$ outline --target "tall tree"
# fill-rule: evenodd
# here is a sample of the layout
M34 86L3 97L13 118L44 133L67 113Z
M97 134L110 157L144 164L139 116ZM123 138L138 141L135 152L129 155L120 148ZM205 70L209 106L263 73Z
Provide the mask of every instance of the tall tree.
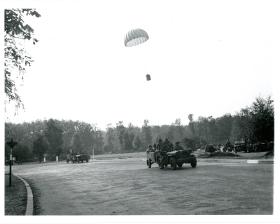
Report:
M47 127L45 135L48 141L49 145L49 151L52 156L58 156L60 155L62 151L63 143L62 130L58 125L53 119L49 119L47 123Z
M39 162L42 162L44 154L48 151L49 147L48 148L48 144L44 137L45 136L39 135L38 135L37 139L34 141L33 146L33 154L38 157Z
M149 127L149 122L148 120L144 120L144 123L142 127L142 131L143 135L144 143L146 146L152 144L152 133L150 125Z
M41 16L36 10L32 9L5 9L5 16L4 51L5 58L4 62L5 84L5 92L7 97L9 101L14 101L17 107L21 106L22 102L20 97L17 91L16 79L20 77L22 79L27 66L30 66L33 61L31 56L27 53L25 48L23 46L26 40L31 41L34 45L39 41L34 36L34 29L29 25L25 23L24 18L26 16L32 16L39 17Z
M184 138L185 133L184 132L184 128L181 123L181 119L177 118L175 121L174 126L174 140L175 142L180 141Z
M217 129L216 122L215 117L214 119L211 115L209 118L208 116L208 127L207 127L209 135L209 141L213 143L217 143Z
M139 136L138 134L134 139L134 140L133 144L135 149L137 150L135 151L142 151L144 148L140 137Z
M71 148L73 153L83 153L84 151L84 147L81 140L80 136L77 132L73 137L72 147Z
M131 132L131 130L127 129L125 133L124 134L124 150L127 151L131 151L129 152L133 151L133 146L134 134L135 133Z
M20 162L22 162L31 161L33 156L32 157L32 153L28 147L28 146L20 144L19 144L14 148L13 155L15 158L16 156L16 160Z
M83 150L81 150L85 153L92 154L93 146L94 148L95 135L93 127L89 124L83 122L81 123L80 124L79 132L80 138L81 139L83 146Z
M104 153L104 138L103 133L102 131L97 129L97 130L94 131L94 138L93 142L94 152L96 154L100 154Z
M119 121L116 125L116 129L119 141L120 149L120 151L123 151L125 149L124 142L124 138L125 130L126 130L123 124L123 121Z
M224 143L228 140L226 139L230 139L232 128L233 119L231 115L232 114L225 114L225 115L216 119L217 137L217 142L220 143Z
M188 126L190 130L193 137L196 135L195 130L193 119L193 114L189 114L188 116L189 122Z
M233 121L231 133L231 136L233 140L243 140L246 142L250 141L251 142L253 141L254 135L252 125L253 125L252 121L252 117L251 108L247 107L240 110L240 112L235 115Z
M114 129L110 126L112 125L108 125L106 130L105 139L105 144L104 148L105 152L115 152L116 150L115 142L116 142L115 134Z
M251 108L252 119L254 136L255 140L261 142L273 141L274 139L274 112L273 101L270 96L266 99L260 97L256 99Z

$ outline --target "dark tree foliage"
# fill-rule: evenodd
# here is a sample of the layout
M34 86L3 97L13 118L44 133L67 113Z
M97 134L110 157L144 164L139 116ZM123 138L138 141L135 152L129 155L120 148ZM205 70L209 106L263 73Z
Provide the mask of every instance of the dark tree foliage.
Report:
M136 151L143 151L144 149L143 144L140 137L138 136L140 135L137 135L134 140L133 144Z
M32 153L28 147L28 146L20 144L19 144L14 148L13 155L16 159L17 162L25 162L32 161Z
M49 150L50 155L54 156L58 156L60 155L62 151L63 141L63 135L62 137L63 132L61 128L60 128L55 120L51 119L47 121L46 127L46 131L45 135L50 147Z
M26 16L31 16L40 17L40 14L36 10L32 9L5 9L5 19L4 54L5 58L4 62L5 86L5 91L6 95L10 101L14 101L18 107L22 104L21 99L17 92L16 85L16 78L21 77L23 80L23 75L25 71L27 66L30 66L33 61L32 58L21 45L21 41L28 40L35 44L39 41L34 36L34 32L33 28L29 25L25 23L24 18Z
M119 121L116 125L117 136L118 136L120 148L119 150L121 151L125 150L125 145L123 144L125 144L124 140L125 142L124 138L125 132L125 128L122 121Z
M63 154L65 155L71 151L73 143L73 139L76 132L75 127L79 126L78 125L78 122L70 121L66 121L62 120L64 121L60 121L60 125L63 131Z
M233 120L231 135L231 138L234 140L243 140L247 142L252 142L256 141L254 139L253 122L251 110L248 106L247 108L243 108L240 112L236 114Z
M95 130L94 134L93 143L94 150L95 154L102 154L104 149L104 139L103 132L100 130Z
M252 124L254 136L253 136L255 141L262 142L274 141L274 114L273 99L272 101L270 97L266 99L261 98L257 98L255 102L253 104L251 108Z
M114 144L116 141L115 135L114 133L114 129L112 127L108 127L106 131L105 139L105 143L103 144L105 144L104 151L107 153L111 153L115 151L116 145Z
M232 118L231 114L225 114L224 116L217 118L216 119L217 137L216 141L220 143L224 142L228 139L231 134L232 128L233 116Z
M171 140L169 141L172 141L172 143L175 139L174 135L175 129L174 125L170 125L167 135L167 138Z
M97 131L89 124L82 122L78 122L74 125L73 130L74 128L74 134L72 131L72 145L69 147L73 149L72 151L75 152L79 152L83 153L92 154L92 153L94 146L94 142L96 141ZM66 134L68 130L64 130L65 135ZM75 142L77 143L75 146ZM63 150L66 151L68 150Z
M186 138L183 139L183 144L186 149L190 149L195 150L198 143L196 139L191 139L186 137Z
M39 135L35 141L33 143L33 154L38 158L39 162L42 162L44 154L47 152L48 152L49 147L47 146L49 146L47 142L44 137L45 136Z
M134 138L134 134L133 132L129 132L129 130L125 130L127 131L124 134L124 150L130 152L128 151L132 152L134 150L133 143Z
M71 148L73 154L74 153L85 153L84 151L84 147L79 134L75 134L73 140L73 144Z

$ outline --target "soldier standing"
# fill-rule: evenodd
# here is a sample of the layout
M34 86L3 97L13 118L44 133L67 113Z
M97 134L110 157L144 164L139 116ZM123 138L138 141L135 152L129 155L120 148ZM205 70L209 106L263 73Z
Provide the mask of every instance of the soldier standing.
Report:
M174 150L177 151L184 150L182 146L181 147L180 142L176 142L175 145L175 146Z
M153 150L153 149L152 145L149 145L147 150L145 151L148 152L152 152Z
M172 151L170 143L173 144L167 139L169 138L166 138L163 144L163 151L168 152Z
M172 151L174 150L174 147L172 142L170 142L169 145L169 150Z
M163 142L161 138L160 138L157 145L157 149L158 151L162 151L163 147Z

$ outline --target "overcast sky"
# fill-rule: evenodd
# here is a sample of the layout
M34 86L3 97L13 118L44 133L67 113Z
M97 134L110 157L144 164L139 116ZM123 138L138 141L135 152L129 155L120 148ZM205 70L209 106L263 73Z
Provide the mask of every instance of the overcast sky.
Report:
M82 5L72 1L68 4L50 4L37 9L43 17L30 20L39 42L35 47L27 47L35 61L27 72L20 92L25 106L25 111L20 110L17 116L8 113L8 121L14 122L31 121L38 119L68 119L84 121L94 124L103 129L110 123L114 125L119 121L123 121L126 126L130 121L135 125L142 125L145 118L152 124L170 124L180 117L184 125L188 123L187 115L191 112L196 120L198 116L221 116L226 113L234 113L251 104L257 96L273 96L272 69L272 41L274 26L274 14L270 4L257 1L221 1L143 1L126 0L128 1L101 0L103 1L84 1ZM150 39L143 44L130 48L124 47L124 38L127 32L135 28L142 28L148 32ZM150 74L152 80L148 82L144 76Z

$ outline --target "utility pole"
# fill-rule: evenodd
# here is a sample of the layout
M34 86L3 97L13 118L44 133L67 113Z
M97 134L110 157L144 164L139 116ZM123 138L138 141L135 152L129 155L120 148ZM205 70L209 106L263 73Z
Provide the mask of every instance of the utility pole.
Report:
M9 187L11 187L12 183L11 176L12 178L12 167L13 159L12 152L13 154L13 149L17 144L17 142L13 140L13 138L11 138L11 140L8 142L7 143L11 149L10 152L10 161L9 166L10 164L10 167L9 171L10 169L9 178Z

